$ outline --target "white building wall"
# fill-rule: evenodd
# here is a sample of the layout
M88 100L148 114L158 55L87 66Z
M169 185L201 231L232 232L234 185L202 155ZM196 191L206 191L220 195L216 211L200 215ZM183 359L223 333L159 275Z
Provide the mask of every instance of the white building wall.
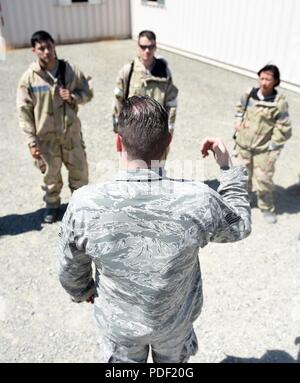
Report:
M159 46L230 69L252 76L263 66L268 63L276 64L280 69L286 87L300 91L300 0L165 0L165 6L154 6L152 1L147 4L141 0L131 0L132 16L132 34L135 38L142 29L150 29L156 32Z
M41 29L48 31L58 43L85 41L108 38L122 38L131 36L130 13L130 0L90 0L90 3L75 3L71 5L71 0L0 0L4 25L2 28L2 34L5 39L7 44L15 47L19 47L28 45L30 37L34 31Z

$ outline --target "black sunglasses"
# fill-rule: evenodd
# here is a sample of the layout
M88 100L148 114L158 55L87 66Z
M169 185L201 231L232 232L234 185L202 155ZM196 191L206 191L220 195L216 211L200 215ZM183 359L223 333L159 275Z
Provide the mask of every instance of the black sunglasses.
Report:
M146 50L148 48L149 50L153 50L156 46L155 44L147 45L140 45L139 43L139 47L143 50Z

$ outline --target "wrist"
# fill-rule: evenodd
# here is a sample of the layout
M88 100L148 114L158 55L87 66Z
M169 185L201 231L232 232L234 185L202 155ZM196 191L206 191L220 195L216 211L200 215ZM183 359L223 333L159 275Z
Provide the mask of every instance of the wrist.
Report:
M230 157L226 156L226 158L224 158L220 161L218 163L221 170L229 170L232 166L232 162Z
M220 166L220 169L224 171L231 169L230 168L230 166L228 165L222 165L224 166Z

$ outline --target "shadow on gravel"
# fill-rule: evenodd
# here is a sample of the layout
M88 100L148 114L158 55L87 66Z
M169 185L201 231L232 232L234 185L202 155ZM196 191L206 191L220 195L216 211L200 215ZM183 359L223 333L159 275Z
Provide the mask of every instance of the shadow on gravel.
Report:
M300 184L296 184L290 186L286 189L280 186L276 185L274 191L274 201L276 208L276 213L281 214L286 213L291 214L300 213Z
M40 209L34 212L23 214L14 214L5 216L0 218L0 237L6 235L16 235L24 233L31 231L40 231L44 228L43 217L44 209ZM56 221L61 221L67 207L67 204L62 204L59 209L59 213Z
M234 356L227 356L223 361L222 359L221 363L300 363L300 350L299 350L297 358L295 360L292 356L286 352L281 350L267 350L267 352L260 358L242 358ZM298 337L294 340L296 345L300 345L300 337Z

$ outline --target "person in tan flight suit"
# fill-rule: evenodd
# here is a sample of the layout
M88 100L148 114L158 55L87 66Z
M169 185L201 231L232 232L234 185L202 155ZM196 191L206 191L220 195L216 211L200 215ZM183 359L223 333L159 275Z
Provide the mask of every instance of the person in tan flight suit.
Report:
M44 217L44 222L51 223L56 220L60 201L60 194L63 184L61 173L62 162L66 166L68 173L68 179L71 192L88 183L88 167L84 142L82 137L80 120L77 115L78 109L78 104L83 104L91 100L93 93L89 83L89 78L67 61L57 59L54 40L48 32L42 31L36 31L31 38L32 51L37 56L37 61L31 64L22 76L18 85L17 98L17 105L19 124L25 133L31 156L35 159L35 164L44 175L44 184L42 188L45 192L44 199L46 206Z
M114 132L117 133L118 120L124 101L132 96L148 96L154 99L162 105L168 111L168 119L169 131L173 136L176 114L178 89L173 85L172 76L167 63L164 59L155 57L156 45L156 35L153 31L144 30L139 33L138 42L138 55L132 62L128 63L122 67L117 77L114 93L113 112L113 120Z

